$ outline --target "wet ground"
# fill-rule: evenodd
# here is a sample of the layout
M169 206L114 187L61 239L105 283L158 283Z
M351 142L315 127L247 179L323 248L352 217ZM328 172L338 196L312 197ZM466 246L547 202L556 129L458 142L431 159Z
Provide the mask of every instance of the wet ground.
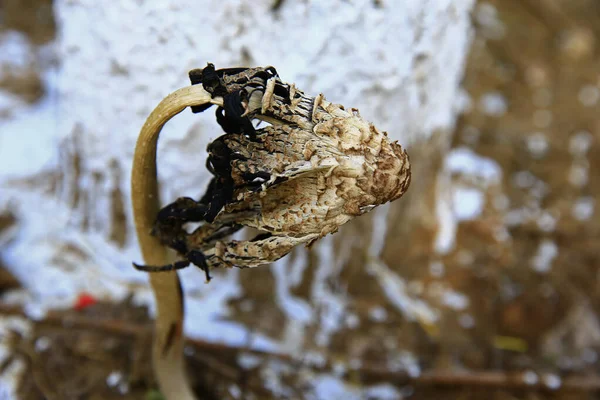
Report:
M460 119L445 167L451 171L455 205L463 219L458 227L456 245L448 254L430 264L430 268L415 279L432 284L439 282L469 297L470 307L444 314L446 342L436 361L476 369L553 371L563 377L570 374L595 374L599 373L600 327L598 311L600 307L600 215L598 211L600 151L600 4L592 1L502 1L479 2L473 16L476 35L468 61L464 87L470 98L467 110ZM562 398L556 395L497 391L494 398ZM478 160L475 166L464 168L462 160L467 155ZM493 398L475 396L459 390L454 394L472 398ZM582 393L571 398L587 398Z

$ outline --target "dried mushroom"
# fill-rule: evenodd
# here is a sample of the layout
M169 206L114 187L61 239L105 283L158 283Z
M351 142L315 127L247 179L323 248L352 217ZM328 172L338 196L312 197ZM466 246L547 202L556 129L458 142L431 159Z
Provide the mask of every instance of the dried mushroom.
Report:
M400 198L409 186L411 176L408 155L399 144L388 139L387 134L361 118L357 110L328 102L321 94L312 98L291 84L283 83L274 68L240 68L216 70L211 63L206 68L189 72L192 84L201 85L214 98L224 99L216 110L217 120L226 133L209 144L207 166L213 177L204 196L198 201L183 196L159 211L152 233L164 244L176 250L184 260L162 266L135 266L139 269L151 272L177 270L193 264L203 269L210 280L209 267L254 267L272 262L286 255L298 244L310 245L323 236L336 232L341 225L379 205ZM244 227L251 227L263 232L251 240L227 240L228 236ZM190 222L203 223L194 231L188 234L184 225ZM202 112L213 105L209 103L191 108L195 112ZM256 120L266 121L271 125L258 129L252 123Z

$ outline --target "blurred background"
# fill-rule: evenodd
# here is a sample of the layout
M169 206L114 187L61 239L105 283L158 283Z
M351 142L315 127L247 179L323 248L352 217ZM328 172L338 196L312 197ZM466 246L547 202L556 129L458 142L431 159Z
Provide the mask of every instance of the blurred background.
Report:
M274 65L282 78L313 94L322 93L331 101L355 108L408 149L413 167L412 186L404 197L355 220L308 250L298 249L273 265L253 270L214 271L214 281L205 286L203 272L190 268L181 272L186 298L186 355L195 389L208 398L243 399L600 399L600 214L598 210L600 155L600 4L595 0L420 0L250 1L148 2L129 0L113 4L83 0L2 0L0 10L0 399L161 399L148 359L154 306L146 275L133 270L130 261L141 260L134 234L130 206L129 177L134 144L144 119L165 95L187 84L187 71L213 61L217 67ZM199 198L209 179L204 167L206 145L221 133L210 113L195 115L187 110L170 122L160 138L159 171L164 203L183 195Z

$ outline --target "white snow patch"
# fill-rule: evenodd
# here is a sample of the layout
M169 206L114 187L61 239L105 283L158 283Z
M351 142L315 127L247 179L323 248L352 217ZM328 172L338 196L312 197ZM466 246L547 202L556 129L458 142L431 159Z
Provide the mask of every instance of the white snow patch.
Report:
M35 347L36 352L44 352L51 348L52 343L51 339L45 336L44 336L37 338L34 345Z
M600 99L600 89L594 85L586 85L581 88L578 94L578 98L581 104L587 107L592 107L596 105Z
M17 392L21 384L22 379L27 367L24 360L17 358L9 364L4 370L2 376L2 380L0 386L0 399L5 400L18 399Z
M0 186L6 180L33 175L47 169L55 167L58 160L57 147L57 104L52 95L48 95L40 101L30 106L20 108L13 112L11 118L7 120L0 119ZM50 93L56 90L54 80L55 70L49 70L44 73L44 83Z
M533 371L529 370L528 370L524 372L522 376L523 382L527 384L528 385L534 385L538 383L539 379L538 375Z
M554 374L547 374L543 376L543 381L544 383L549 389L556 390L560 388L562 384L562 380L561 379L558 375Z
M498 163L491 159L484 157L478 155L470 149L465 147L457 147L449 152L445 159L445 169L454 174L463 174L467 176L471 176L481 178L484 182L493 183L500 183L502 176L502 170Z
M403 398L400 392L396 387L391 384L387 383L382 383L377 385L365 389L362 399L392 400L398 400Z
M596 200L592 197L581 197L576 200L572 207L571 212L572 216L576 219L580 221L584 221L588 220L592 217L594 213L595 205Z
M404 371L411 377L415 378L420 376L422 371L418 361L414 354L406 351L403 351L397 354L390 354L387 364L388 369L395 372Z
M107 386L111 387L115 387L116 386L122 381L123 377L123 373L119 371L113 371L107 376L106 381Z
M358 327L360 324L360 318L355 314L351 313L346 315L345 322L346 326L350 329L354 329Z
M233 384L228 387L229 393L234 399L241 399L243 394L243 393L239 386Z
M335 399L356 400L360 400L362 397L359 388L348 385L338 378L332 375L322 375L314 377L312 381L314 399Z
M444 291L442 299L443 304L454 310L461 311L465 310L469 305L470 302L468 297L461 293L448 289Z
M257 367L261 362L261 358L254 354L250 353L243 353L238 356L237 360L239 365L243 368L249 370L247 369L252 369Z
M473 105L473 101L468 91L463 88L460 88L457 94L456 103L455 101L454 107L455 111L459 114L467 113L472 109Z
M319 330L316 336L317 343L321 346L327 346L330 336L344 327L348 300L347 295L343 292L333 291L331 287L327 283L333 277L338 276L345 263L350 252L346 251L345 255L338 258L331 251L333 239L330 235L321 239L316 246L320 262L316 272L311 291L311 296L314 306L319 310L318 319ZM345 252L341 250L341 256Z
M548 150L549 146L548 140L545 134L541 132L536 132L529 135L526 140L528 150L533 157L537 158L541 158L546 155Z
M540 216L538 217L536 222L539 228L544 232L551 232L555 230L558 220L559 219L547 211L542 211Z
M234 269L226 271L226 273L220 274L207 286L204 282L203 273L197 269L183 270L189 276L182 276L182 283L184 287L184 292L189 294L186 298L186 307L185 330L190 337L201 338L206 340L267 351L281 351L280 344L270 338L254 332L250 335L248 329L240 323L226 320L229 314L228 301L232 298L239 297L241 293L239 279L240 270Z
M305 332L306 324L299 320L294 318L289 318L285 321L285 325L283 328L282 337L280 345L280 350L292 354L298 354L302 352L302 348L304 344Z
M536 254L531 261L532 268L536 271L540 273L546 273L550 270L552 262L558 254L558 247L551 239L546 239L541 242L539 246Z
M369 310L369 316L372 321L377 322L384 322L387 318L387 312L384 307L379 306L375 306Z
M583 130L579 131L572 136L569 141L569 151L571 155L577 157L581 157L585 156L589 149L593 140L592 134L588 131Z
M326 365L327 361L327 357L323 353L315 351L307 351L301 355L302 361L307 364L318 368L322 368Z
M348 368L345 362L341 361L335 361L337 362L333 362L332 369L333 375L340 378L343 378L346 373L348 372Z
M371 259L367 266L368 270L373 272L379 284L382 288L386 296L392 305L402 313L405 318L411 321L419 321L431 325L437 321L438 317L437 312L432 309L424 302L420 300L411 298L407 293L407 289L405 281L392 271L383 263L375 259Z
M589 171L588 164L583 162L574 162L569 170L568 177L569 182L574 186L580 188L588 184L589 178Z
M487 93L482 96L479 101L479 107L482 112L487 115L495 117L500 117L506 113L508 106L507 101L504 95L498 92L490 92L492 93Z
M453 204L454 214L458 221L466 221L473 220L479 217L483 210L485 200L484 195L479 189L466 187L456 187L453 191Z
M458 224L453 211L452 197L449 195L450 191L450 177L443 171L437 176L436 191L436 200L435 209L438 222L438 230L435 238L434 247L435 251L439 254L446 254L452 250L454 246Z
M297 251L293 263L286 260L279 260L272 264L271 271L275 277L276 285L276 293L278 303L288 318L307 324L313 319L313 313L309 304L305 301L291 294L291 289L299 283L303 272L307 264L307 252Z
M24 104L23 100L17 96L11 93L6 91L0 90L0 114L5 115L12 116L13 110L17 109L23 106Z
M31 44L26 35L15 30L9 30L0 34L0 63L10 67L12 69L26 69L32 65L35 61L34 56L35 52L33 49Z
M494 40L501 40L505 35L506 30L505 26L498 17L497 10L495 6L487 2L482 2L476 7L475 18L477 22L483 29L483 33L486 38Z
M372 230L368 254L373 257L379 257L385 245L388 226L387 223L391 204L387 203L376 208L371 212L373 229Z
M446 254L454 248L455 240L458 224L462 221L477 219L483 211L485 203L485 197L484 190L490 186L500 184L502 176L502 171L499 165L493 160L478 155L466 147L459 147L450 151L444 161L444 168L437 177L436 190L436 211L438 222L438 229L434 245L435 251L439 254ZM459 184L452 184L452 175L457 175L462 179Z

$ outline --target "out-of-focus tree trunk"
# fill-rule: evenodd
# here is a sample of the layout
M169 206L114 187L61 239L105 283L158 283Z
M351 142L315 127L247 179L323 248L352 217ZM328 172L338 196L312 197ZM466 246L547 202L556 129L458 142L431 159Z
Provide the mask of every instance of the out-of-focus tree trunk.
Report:
M28 132L31 146L41 147L31 156L15 157L10 173L0 172L0 200L13 211L21 225L5 255L5 261L19 278L49 303L58 303L82 290L122 297L128 288L125 282L145 280L145 276L132 270L130 261L139 259L129 202L130 165L137 133L152 108L170 91L188 84L187 71L213 61L218 68L245 65L275 65L284 81L293 82L308 93L324 93L328 100L360 109L361 114L408 148L413 168L412 186L403 198L350 223L334 235L321 240L311 251L300 249L271 267L249 270L215 271L215 279L206 287L201 272L190 268L181 274L188 300L186 326L188 334L239 343L248 339L239 326L252 330L254 345L292 351L330 351L352 360L382 353L391 362L405 363L401 352L405 343L418 344L423 336L436 334L434 310L410 295L404 282L414 268L426 267L437 250L443 252L453 227L444 222L444 176L440 173L441 159L449 145L452 128L461 105L459 85L469 44L472 0L283 2L276 8L268 1L139 2L132 0L109 4L80 0L57 0L55 4L60 35L57 44L60 66L51 76L49 104L34 114L43 119ZM209 178L204 166L206 144L221 133L212 115L185 112L168 124L162 135L159 156L159 172L164 202L185 195L198 198ZM134 288L141 300L147 299L147 288Z

